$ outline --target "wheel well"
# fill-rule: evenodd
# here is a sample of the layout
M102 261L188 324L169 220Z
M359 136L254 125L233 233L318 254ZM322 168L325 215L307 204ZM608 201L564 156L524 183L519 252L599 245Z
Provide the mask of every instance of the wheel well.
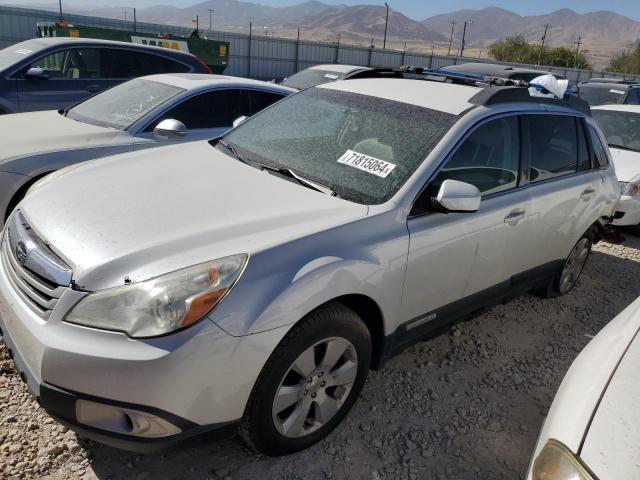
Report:
M377 369L380 364L384 349L384 342L385 338L383 317L380 309L376 302L369 297L358 294L351 294L336 298L333 300L342 304L353 311L362 319L369 330L372 342L372 358L371 369Z
M594 244L598 243L603 235L607 233L607 229L597 221L591 225L585 234L588 235L592 242Z
M32 178L23 184L13 196L9 202L4 217L4 221L6 221L11 213L17 205L24 197L29 189L34 183L42 178L52 172L47 172Z

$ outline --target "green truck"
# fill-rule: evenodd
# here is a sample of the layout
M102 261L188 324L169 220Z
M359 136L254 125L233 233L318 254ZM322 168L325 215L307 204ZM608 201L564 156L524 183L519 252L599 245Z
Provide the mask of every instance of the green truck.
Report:
M90 38L119 41L167 48L192 53L202 60L216 74L222 74L228 65L229 42L211 40L194 35L187 37L176 36L167 34L157 34L142 32L73 25L63 22L37 22L37 37L67 37Z

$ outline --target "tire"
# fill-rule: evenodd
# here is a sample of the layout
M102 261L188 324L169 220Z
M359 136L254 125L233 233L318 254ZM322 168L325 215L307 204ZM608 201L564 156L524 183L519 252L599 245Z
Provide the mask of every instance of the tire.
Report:
M290 454L315 444L331 432L347 414L357 399L365 383L371 360L371 339L369 331L361 318L351 310L336 302L328 304L310 313L291 330L274 350L261 372L249 398L240 426L240 435L251 448L259 452L273 456Z
M576 284L579 277L582 272L590 254L593 242L591 235L585 234L578 241L574 246L564 263L562 271L546 286L535 293L544 298L552 298L564 295L570 292Z

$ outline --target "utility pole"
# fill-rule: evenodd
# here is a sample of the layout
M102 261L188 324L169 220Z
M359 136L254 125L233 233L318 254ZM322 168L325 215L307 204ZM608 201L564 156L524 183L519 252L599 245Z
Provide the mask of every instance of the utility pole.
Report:
M462 57L463 55L464 50L465 46L466 30L467 25L469 25L473 23L473 21L465 21L464 23L462 39L460 48L460 52L459 56Z
M126 23L127 19L127 11L124 11L124 20Z
M450 55L451 51L453 35L454 31L455 21L451 21L450 23L452 24L449 44L448 51L447 55Z
M405 64L405 60L407 48L407 43L405 40L404 45L404 47L403 52L401 66L404 66Z
M63 21L62 4L62 0L59 0L59 6L60 22L63 22L64 20Z
M247 77L251 79L251 54L252 34L252 23L250 20L249 29L248 50L248 73Z
M295 53L295 72L298 72L299 68L299 57L300 37L300 27L298 27L297 30L296 50Z
M538 62L537 60L538 67L541 63L541 60L548 29L549 29L550 25L548 23L544 25L544 32L541 41L541 45L538 57Z
M575 42L576 46L576 51L575 55L574 68L577 68L577 66L579 51L580 45L584 42L581 42L581 36L579 36L577 42Z
M387 29L388 25L389 9L389 5L385 1L386 11L385 26L383 44L383 49L387 48L386 47Z
M338 64L339 57L339 53L340 41L341 33L339 32L337 36L336 46L335 53L335 59L334 63L337 64Z
M133 29L135 33L137 26L136 9L134 6L133 11Z
M209 26L209 30L211 33L212 29L212 13L215 11L212 9L208 9L209 13L209 21L210 19Z

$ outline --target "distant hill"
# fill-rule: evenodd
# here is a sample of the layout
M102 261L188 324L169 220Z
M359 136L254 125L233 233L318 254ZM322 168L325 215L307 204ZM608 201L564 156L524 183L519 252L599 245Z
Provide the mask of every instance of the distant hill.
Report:
M573 46L580 35L582 43L581 49L589 50L592 61L597 64L606 64L609 57L632 45L640 39L640 22L609 11L601 11L583 14L567 9L562 9L545 15L525 16L497 7L475 10L461 10L419 21L408 17L394 10L390 11L388 30L388 46L399 49L405 41L415 50L429 50L434 43L437 51L447 50L452 21L456 21L453 40L454 50L459 46L463 21L472 21L467 30L467 48L486 51L488 45L498 40L521 32L529 42L539 42L546 23L551 24L546 41L549 46ZM213 29L247 32L249 21L253 23L256 34L273 34L277 36L293 36L299 26L305 39L334 41L339 33L343 41L368 44L374 37L374 44L379 48L384 33L385 11L384 6L364 5L350 6L325 4L316 0L310 0L296 5L275 7L237 0L208 0L202 3L182 8L163 5L138 9L138 21L170 25L191 26L194 18L199 15L201 29L207 29L209 24L209 9L213 9ZM65 5L68 12L123 19L125 9L121 7L101 7L89 9L79 6Z

